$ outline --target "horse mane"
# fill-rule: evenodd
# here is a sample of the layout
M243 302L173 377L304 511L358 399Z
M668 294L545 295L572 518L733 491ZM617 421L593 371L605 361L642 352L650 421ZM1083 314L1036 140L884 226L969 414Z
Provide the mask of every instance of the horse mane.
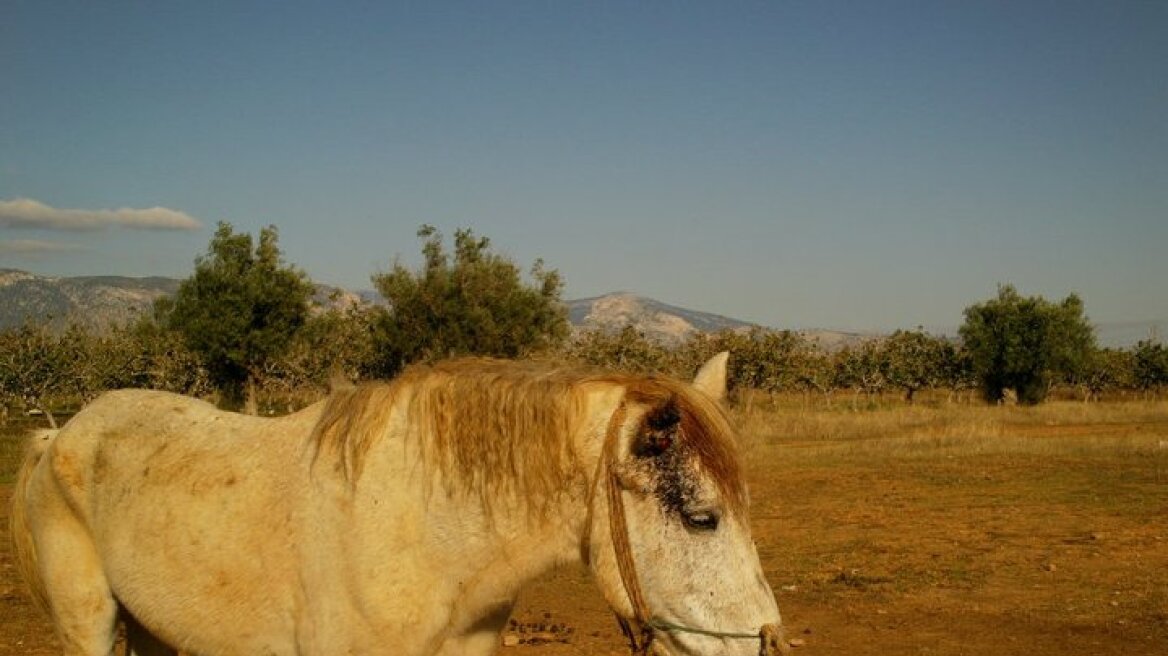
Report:
M745 506L745 497L732 430L721 406L684 383L668 378L619 375L582 367L558 366L538 362L464 358L427 365L413 365L392 381L368 383L335 391L328 398L309 440L318 461L326 456L352 486L359 480L369 451L384 437L398 413L407 438L418 448L424 465L440 470L448 488L478 495L489 511L493 500L510 493L538 508L546 508L575 481L590 475L581 469L572 434L583 427L586 390L600 384L626 387L625 401L651 406L672 402L678 404L683 448L689 448L732 505Z

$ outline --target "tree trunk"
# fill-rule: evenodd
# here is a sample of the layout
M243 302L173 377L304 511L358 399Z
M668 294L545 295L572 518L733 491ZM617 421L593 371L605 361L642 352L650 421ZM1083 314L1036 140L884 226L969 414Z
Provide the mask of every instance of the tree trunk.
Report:
M242 410L243 414L254 416L258 416L258 404L256 392L255 378L249 375L245 387L245 397Z

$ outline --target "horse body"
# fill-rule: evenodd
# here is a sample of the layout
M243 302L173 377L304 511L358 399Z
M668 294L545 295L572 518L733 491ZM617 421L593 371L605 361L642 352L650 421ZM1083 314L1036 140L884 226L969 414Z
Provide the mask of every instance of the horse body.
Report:
M29 515L35 518L33 537L45 589L68 653L106 653L113 641L105 622L117 611L115 599L125 605L142 624L159 627L160 638L183 648L194 623L217 627L209 638L217 643L234 641L232 627L242 624L248 640L229 648L250 654L287 652L270 627L287 622L295 612L295 579L285 575L295 566L298 525L290 512L291 475L298 459L296 440L283 439L314 411L272 421L219 412L202 402L157 392L121 391L104 395L76 416L52 441L30 477L24 494ZM228 653L229 644L213 644L207 653Z
M725 498L738 481L718 482L700 472L717 468L718 454L637 451L654 407L676 402L681 385L660 386L621 378L531 370L528 366L475 362L413 371L396 382L348 390L285 418L264 419L221 412L209 404L166 393L128 390L107 394L85 408L31 456L18 481L13 512L17 559L50 610L66 654L109 655L118 614L129 615L133 651L138 654L358 654L491 654L521 586L561 562L585 561L617 615L642 621L617 562L604 479L611 469L649 607L671 621L753 627L779 621L773 597L761 576L744 512ZM667 653L757 653L759 647L719 639L663 632L653 649ZM718 509L723 529L699 536L675 519L697 507ZM657 430L679 437L684 421ZM621 454L620 463L605 461L606 447Z

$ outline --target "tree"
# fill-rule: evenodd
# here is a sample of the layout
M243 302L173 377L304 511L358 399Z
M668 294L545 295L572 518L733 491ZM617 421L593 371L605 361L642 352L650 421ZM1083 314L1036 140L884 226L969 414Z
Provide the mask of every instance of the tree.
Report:
M764 391L771 394L793 388L800 375L800 367L807 345L800 336L790 330L778 331L754 327L745 333L726 331L726 338L734 338L724 350L729 350L734 356L730 362L730 377L734 385Z
M958 346L946 341L941 346L941 376L940 383L949 389L949 398L950 402L961 399L963 391L974 389L977 385L977 379L973 371L971 358L967 349L962 346Z
M914 331L898 330L882 342L881 347L884 352L885 372L889 383L904 390L906 402L912 404L916 392L936 386L944 378L944 359L946 354L944 341L930 335L919 328Z
M1133 348L1133 357L1134 361L1132 374L1135 384L1147 394L1160 389L1168 384L1168 349L1162 344L1154 340L1142 340Z
M262 388L268 398L283 396L287 400L311 391L317 392L326 390L340 380L352 381L358 379L367 367L373 352L369 322L373 313L370 307L358 304L345 307L334 307L314 312L294 339L290 348L280 357L269 362L264 372Z
M215 389L208 372L200 356L188 347L183 335L160 324L155 317L146 315L114 332L114 338L126 342L135 356L129 380L119 381L118 386L128 386L162 390L193 396L208 396Z
M163 324L181 333L187 346L201 357L213 384L220 392L223 405L238 408L244 400L244 392L258 376L268 362L282 353L307 319L313 287L302 271L283 263L277 243L278 235L274 225L262 229L254 249L251 234L236 234L230 224L221 221L205 255L196 258L194 275L182 282L174 297L157 302L156 310Z
M535 284L525 284L515 263L490 251L487 237L476 237L470 229L461 229L455 232L453 259L445 249L442 236L433 226L423 225L416 234L423 242L424 265L416 272L396 262L391 272L373 276L373 283L388 303L372 321L376 359L373 374L389 377L411 362L438 359L454 355L467 354L501 357L516 357L560 344L568 334L567 312L561 300L562 281L557 271L545 269L541 260L537 260L529 272Z
M887 372L888 366L886 354L876 340L867 340L855 346L846 347L838 353L836 357L838 384L852 387L854 392L853 401L853 409L857 408L860 393L865 394L871 403L874 396L880 394L888 383Z
M802 340L802 345L798 352L799 356L794 363L795 385L806 395L812 392L817 392L822 396L828 407L832 406L832 395L843 383L843 368L841 363L845 353L830 353L806 340Z
M52 428L58 427L50 409L54 401L66 396L76 396L85 376L83 369L88 363L85 353L86 332L78 324L71 324L62 335L54 335L47 323L41 324L29 322L20 327L0 332L0 405L14 400L27 409L34 409L42 413Z
M594 330L579 333L563 350L563 355L568 359L590 365L604 367L638 374L661 373L668 369L667 360L670 354L666 347L649 339L632 325L627 325L618 331Z
M1105 348L1095 350L1091 355L1086 365L1072 375L1066 382L1082 390L1084 401L1099 400L1106 391L1133 387L1134 355L1132 351Z
M1052 303L1038 296L1022 297L1011 285L1001 285L996 298L965 308L965 320L960 333L987 402L1002 401L1008 388L1016 391L1019 403L1034 405L1044 401L1052 381L1077 375L1086 367L1095 348L1094 331L1084 314L1083 302L1073 293L1059 303Z

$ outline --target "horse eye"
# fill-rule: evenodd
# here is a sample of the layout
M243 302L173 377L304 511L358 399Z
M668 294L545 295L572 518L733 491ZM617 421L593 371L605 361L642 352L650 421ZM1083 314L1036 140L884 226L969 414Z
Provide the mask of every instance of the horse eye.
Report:
M682 512L683 523L689 528L698 531L713 531L717 529L719 522L719 517L715 512L709 511L701 511L697 512Z

